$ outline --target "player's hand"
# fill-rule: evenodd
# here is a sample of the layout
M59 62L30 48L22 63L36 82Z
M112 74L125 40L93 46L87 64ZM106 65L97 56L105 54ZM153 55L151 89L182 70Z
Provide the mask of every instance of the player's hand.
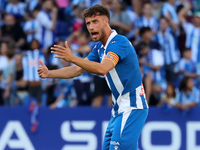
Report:
M51 53L53 53L57 55L58 56L54 56L55 58L59 58L69 62L71 62L72 58L74 55L72 54L70 49L67 43L67 40L65 43L65 47L58 45L53 45L55 46L50 48L54 51L51 51Z
M38 67L38 74L40 78L47 78L49 74L49 70L48 69L40 59L39 58L39 63L42 65Z

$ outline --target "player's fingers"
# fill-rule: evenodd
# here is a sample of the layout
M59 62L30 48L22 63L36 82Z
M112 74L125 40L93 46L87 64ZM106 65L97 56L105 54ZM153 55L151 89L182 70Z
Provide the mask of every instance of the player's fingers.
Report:
M61 56L65 55L62 53L63 52L51 51L51 53Z
M68 43L69 42L65 41L65 47L68 48L69 48Z
M66 48L62 46L58 45L54 45L55 48L58 48L64 51L66 51Z
M39 63L43 66L45 66L41 59L39 59Z
M65 51L62 49L54 47L50 47L52 48L50 49L55 51L64 53Z
M54 56L54 58L58 58L63 59L65 57L63 56Z
M43 72L43 70L38 70L38 74L44 73Z

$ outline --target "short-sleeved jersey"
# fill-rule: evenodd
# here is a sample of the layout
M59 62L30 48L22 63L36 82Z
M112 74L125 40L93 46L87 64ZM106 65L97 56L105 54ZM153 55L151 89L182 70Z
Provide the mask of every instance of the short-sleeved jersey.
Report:
M107 83L110 88L112 92L112 96L113 106L112 115L114 116L122 112L124 112L128 111L132 109L144 109L148 108L147 102L146 102L144 89L142 83L141 75L139 65L138 59L134 48L133 47L126 37L123 36L116 33L116 31L113 31L109 37L107 41L105 46L103 46L100 42L94 47L92 52L87 57L90 61L101 62L107 54L108 52L112 52L116 54L119 58L119 60L115 67L106 74L105 76Z

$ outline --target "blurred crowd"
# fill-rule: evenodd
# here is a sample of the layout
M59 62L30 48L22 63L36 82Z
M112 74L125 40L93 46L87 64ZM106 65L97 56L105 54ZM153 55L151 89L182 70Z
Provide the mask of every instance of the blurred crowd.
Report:
M65 46L66 39L74 55L84 58L91 52L96 43L92 41L86 27L84 18L82 14L85 9L95 4L99 3L107 6L111 13L110 25L114 30L128 38L136 50L138 57L147 99L149 105L168 108L176 107L182 110L187 110L198 105L200 99L199 95L200 83L200 0L1 0L0 9L0 105L9 106L27 106L31 100L35 100L39 106L49 106L50 108L65 107L71 107L87 105L95 107L104 106L112 106L112 96L103 76L99 76L86 72L82 76L71 79L42 79L38 77L37 70L39 64L38 60L41 59L50 70L75 65L56 58L51 52L50 47L55 44Z

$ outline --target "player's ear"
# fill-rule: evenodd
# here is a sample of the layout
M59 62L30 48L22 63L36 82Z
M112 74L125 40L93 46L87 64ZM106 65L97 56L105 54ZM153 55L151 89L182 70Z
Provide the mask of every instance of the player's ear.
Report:
M109 19L106 17L105 19L107 23L109 23Z

